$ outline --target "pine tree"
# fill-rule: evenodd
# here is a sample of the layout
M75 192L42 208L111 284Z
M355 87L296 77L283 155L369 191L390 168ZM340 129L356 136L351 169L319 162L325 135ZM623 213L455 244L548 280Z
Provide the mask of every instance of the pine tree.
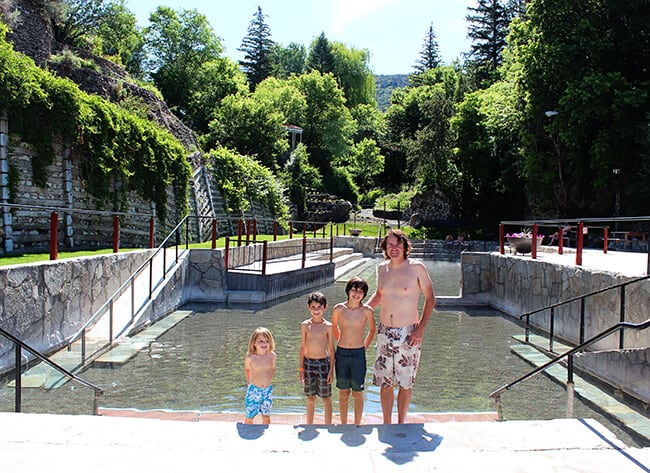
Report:
M433 26L433 24L431 24L425 37L422 50L419 59L414 67L418 73L423 73L440 65L440 61L439 48Z
M274 43L271 39L270 27L265 22L265 17L260 6L257 10L249 26L247 34L243 39L242 44L238 50L245 53L244 59L239 62L246 76L251 91L254 91L257 85L272 74L273 68L273 57Z
M507 8L498 0L478 0L477 7L467 7L471 13L466 16L466 20L469 24L467 36L473 40L468 57L468 64L474 68L478 82L483 86L488 86L497 79L497 70L503 61L502 52L506 44L506 38L511 17Z
M334 73L335 66L334 65L334 58L331 46L323 31L316 40L312 43L305 67L306 70L316 70L324 74L327 73Z

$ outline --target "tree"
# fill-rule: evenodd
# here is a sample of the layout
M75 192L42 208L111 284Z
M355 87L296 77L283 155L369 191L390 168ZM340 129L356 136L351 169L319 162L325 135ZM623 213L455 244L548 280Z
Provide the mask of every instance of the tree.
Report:
M376 142L371 139L365 138L353 146L349 157L343 160L344 167L348 169L354 180L359 185L361 192L366 192L370 190L375 183L374 178L383 172L384 166L384 159Z
M498 79L498 69L503 60L502 52L506 44L506 39L511 18L507 10L499 0L478 0L477 7L467 7L471 13L466 16L466 20L469 24L467 36L473 40L468 57L468 65L474 70L478 83L486 87Z
M83 43L88 35L99 27L100 20L105 10L104 0L57 0L48 2L48 8L51 14L54 37L60 43L81 47L88 46Z
M142 31L137 26L137 17L125 7L124 0L110 2L106 5L95 34L101 39L101 54L113 58L117 62L123 65L130 74L139 78L143 78L144 44L144 37Z
M307 207L307 197L310 192L316 190L322 190L322 177L318 169L310 164L306 148L303 144L299 144L292 153L285 170L282 170L279 175L288 191L289 198L296 211L296 217L300 220L304 220Z
M514 21L510 38L513 57L512 75L520 90L519 97L525 108L525 169L529 196L536 211L564 216L612 215L616 189L622 191L623 213L645 212L648 206L647 195L636 189L650 186L645 173L650 147L647 137L650 103L650 75L645 65L650 62L650 39L647 34L650 10L646 1L634 0L623 5L603 0L582 4L556 0L540 1L533 0L528 7L526 21ZM545 111L557 111L552 118L546 116ZM618 176L612 173L612 169L620 169Z
M208 23L207 18L196 10L175 11L167 7L159 7L150 17L150 26L145 29L145 35L148 55L147 70L168 104L177 116L184 120L187 112L187 106L197 86L196 73L205 63L217 59L222 51L221 43Z
M353 108L360 104L368 104L376 106L376 93L375 80L369 66L369 61L370 55L368 51L347 47L341 43L337 42L330 43L333 62L333 73L337 79L340 86L343 90L348 108Z
M239 62L247 78L251 92L254 91L256 86L263 80L271 75L274 69L274 43L271 39L270 27L265 22L265 17L260 6L249 25L247 34L244 38L240 47L238 50L244 53L244 59Z
M274 67L272 75L280 79L286 79L293 74L299 75L304 72L307 54L305 46L295 42L291 42L286 48L281 45L276 43L273 50L274 62L273 60Z
M417 72L422 73L430 69L437 67L440 63L439 47L433 27L433 23L431 23L428 30L423 44L423 48L420 53L420 57L414 66Z
M334 72L334 58L332 52L332 47L330 43L323 32L312 42L305 66L305 70L308 71L316 70L323 74Z

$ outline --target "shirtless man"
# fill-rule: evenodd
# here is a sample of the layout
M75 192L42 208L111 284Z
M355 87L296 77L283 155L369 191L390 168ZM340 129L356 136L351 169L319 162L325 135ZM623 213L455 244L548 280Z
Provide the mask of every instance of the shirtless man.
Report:
M364 387L367 368L366 363L366 351L373 339L376 331L376 326L373 309L363 302L368 290L368 285L365 279L357 276L348 281L345 289L347 300L336 305L333 310L332 321L334 336L337 341L335 356L336 383L339 390L339 407L341 424L347 424L349 398L352 391L354 410L354 421L356 425L360 425L362 420L364 403Z
M435 306L435 297L431 279L423 263L408 259L411 248L410 242L402 230L391 230L382 241L381 245L386 261L377 266L377 287L375 292L370 298L367 304L374 308L380 305L379 324L377 336L377 350L373 380L373 384L380 386L380 396L384 424L392 424L392 412L394 401L394 387L398 385L397 408L399 424L405 422L419 363L421 344L426 326ZM421 293L425 297L422 313L417 310Z

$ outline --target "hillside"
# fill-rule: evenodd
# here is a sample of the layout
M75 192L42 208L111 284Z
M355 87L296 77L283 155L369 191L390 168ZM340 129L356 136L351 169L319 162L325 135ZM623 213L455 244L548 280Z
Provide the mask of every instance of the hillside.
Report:
M376 87L376 99L380 110L385 111L390 104L390 99L394 89L400 87L404 87L408 85L408 74L396 74L394 75L375 75Z

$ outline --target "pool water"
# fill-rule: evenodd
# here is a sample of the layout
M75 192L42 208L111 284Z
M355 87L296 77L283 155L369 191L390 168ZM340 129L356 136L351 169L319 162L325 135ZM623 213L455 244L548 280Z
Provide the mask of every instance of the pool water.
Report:
M256 326L265 326L272 331L276 345L277 367L274 382L273 413L303 413L305 409L303 390L298 376L300 325L308 316L305 293L270 306L259 309L193 307L192 314L137 355L132 361L121 367L88 369L81 374L85 379L102 387L106 391L100 406L118 408L200 410L243 412L246 386L243 367L249 336ZM510 352L510 345L517 342L511 337L523 333L523 328L500 312L489 308L468 308L462 311L441 309L435 311L427 327L423 344L420 367L409 412L495 411L495 407L488 395L494 390L531 370L529 365ZM504 394L502 398L504 419L547 419L566 417L566 389L540 374ZM68 383L65 387L48 391L23 389L23 412L90 413L92 409L92 391ZM451 262L427 262L437 295L458 295L461 265ZM330 286L319 288L328 298L327 320L335 303L345 300L344 284L350 276L360 275L368 280L371 290L375 287L375 262L371 262L347 275ZM380 414L379 389L372 384L372 363L375 353L374 344L369 349L364 412ZM628 444L635 444L626 434L576 398L575 417L596 418ZM0 410L11 410L13 406L13 389L1 388L0 393ZM338 395L334 391L334 411L338 412ZM317 412L322 412L322 403L316 402Z

